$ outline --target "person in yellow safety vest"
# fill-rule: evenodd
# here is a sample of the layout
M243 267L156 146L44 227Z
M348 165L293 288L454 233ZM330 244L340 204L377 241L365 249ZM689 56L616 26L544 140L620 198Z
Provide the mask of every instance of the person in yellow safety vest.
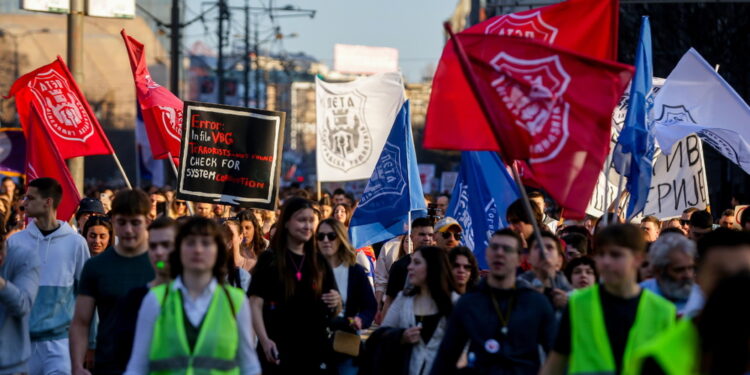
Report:
M572 294L561 321L556 342L540 374L549 375L578 374L623 374L635 350L663 331L672 326L676 317L675 307L672 303L639 286L637 282L638 270L645 256L645 242L640 229L633 224L617 224L602 229L596 235L594 241L595 258L602 284L579 290Z
M175 250L170 254L169 261L170 272L175 281L152 288L143 300L138 316L132 354L125 374L130 375L204 374L209 375L234 375L259 374L261 370L257 355L253 348L251 318L249 304L243 291L225 284L227 256L221 226L209 219L194 216L179 228L175 241Z
M744 374L750 370L748 359L750 355L748 342L750 338L750 326L746 317L750 315L750 254L750 233L721 228L706 235L698 241L699 258L697 279L702 291L709 297L704 309L696 304L694 319L683 319L677 325L637 351L629 375L641 374L645 375L668 374L692 375L703 374Z
M694 319L682 319L675 327L637 351L632 368L637 369L630 374L655 375L697 375L701 374L714 375L742 375L750 372L750 325L747 318L750 313L750 272L744 271L733 276L723 279L709 298L702 313Z

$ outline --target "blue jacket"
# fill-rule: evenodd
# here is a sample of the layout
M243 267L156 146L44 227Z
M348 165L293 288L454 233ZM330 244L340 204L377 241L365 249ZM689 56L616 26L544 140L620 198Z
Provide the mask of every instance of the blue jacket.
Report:
M28 373L27 362L31 354L29 332L29 316L37 293L39 281L39 260L36 252L23 251L16 248L9 248L5 257L0 266L0 275L6 282L5 287L0 290L0 374Z

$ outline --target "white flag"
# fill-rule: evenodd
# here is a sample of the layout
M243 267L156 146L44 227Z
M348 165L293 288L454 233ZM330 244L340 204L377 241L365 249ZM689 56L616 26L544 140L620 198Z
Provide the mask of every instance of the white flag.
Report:
M652 111L657 140L663 152L672 149L672 145L689 134L694 133L734 163L740 166L745 172L750 173L750 125L750 108L734 90L692 47L680 60L655 98Z
M404 87L400 73L382 73L344 83L328 83L316 78L317 146L317 173L319 181L346 181L370 178L395 119L404 101Z

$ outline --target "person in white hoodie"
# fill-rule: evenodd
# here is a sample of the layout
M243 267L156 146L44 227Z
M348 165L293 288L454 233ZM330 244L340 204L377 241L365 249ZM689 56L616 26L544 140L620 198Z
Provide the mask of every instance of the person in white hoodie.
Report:
M62 186L53 178L39 178L30 182L22 205L26 215L34 220L26 229L10 237L7 243L9 250L16 251L37 253L40 261L40 276L38 293L32 307L29 324L31 343L31 357L29 363L29 375L66 374L71 373L68 345L68 330L73 316L77 284L85 261L90 257L85 239L67 223L56 219L57 209L62 197Z

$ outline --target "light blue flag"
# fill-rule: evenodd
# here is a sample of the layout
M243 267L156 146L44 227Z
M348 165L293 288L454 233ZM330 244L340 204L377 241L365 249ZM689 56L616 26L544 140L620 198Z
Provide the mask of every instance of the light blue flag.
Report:
M393 238L408 232L410 210L413 218L425 216L427 212L416 157L410 121L409 102L405 101L396 118L373 172L350 222L350 235L353 246L358 248Z
M648 16L643 16L639 40L636 51L635 72L631 84L628 108L624 125L613 154L613 159L616 171L628 179L626 187L630 195L630 199L627 210L628 220L641 212L645 207L651 182L655 149L655 136L651 125L646 118L653 101L647 98L651 91L653 74L652 63L652 52L650 26Z
M517 186L497 153L488 151L463 151L462 156L460 170L446 215L455 218L463 228L462 244L473 250L481 269L487 269L484 253L491 235L496 230L507 226L505 220L507 207L520 196Z

